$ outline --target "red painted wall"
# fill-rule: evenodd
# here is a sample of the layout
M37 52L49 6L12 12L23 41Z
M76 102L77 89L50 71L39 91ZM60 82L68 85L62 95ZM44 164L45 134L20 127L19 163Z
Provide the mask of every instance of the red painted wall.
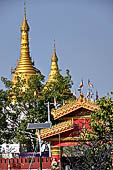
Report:
M30 164L29 160L31 159L28 158L11 158L10 161L10 165L11 169L19 170L22 169L20 170L24 169L28 169ZM48 159L48 157L44 157L43 159L42 157L42 168L45 169L50 169L51 164L51 160L50 156ZM8 159L6 159L2 158L1 160L0 158L0 170L4 170L8 169ZM34 158L32 166L32 169L39 169L40 165L40 158Z
M73 137L79 137L81 132L82 132L84 124L86 129L91 129L90 124L89 126L90 119L75 119L73 125L74 125L74 129L67 131L61 134L60 133L60 138ZM68 146L77 145L78 143L76 140L72 142L70 141L60 141L60 144L59 141L56 141L52 142L52 145L55 146L60 146L58 145L63 146ZM57 135L53 137L55 137L55 138L59 139L59 135Z

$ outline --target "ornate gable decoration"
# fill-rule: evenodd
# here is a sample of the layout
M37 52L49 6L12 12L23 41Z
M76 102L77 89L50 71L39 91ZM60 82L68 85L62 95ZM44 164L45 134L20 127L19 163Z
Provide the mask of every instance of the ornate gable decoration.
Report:
M92 112L95 111L97 111L99 109L96 103L94 102L92 102L88 100L81 95L80 95L78 99L71 101L68 103L62 106L55 110L52 110L51 114L52 114L55 120L60 118L68 114L70 114L70 113L79 109L82 108L86 109Z

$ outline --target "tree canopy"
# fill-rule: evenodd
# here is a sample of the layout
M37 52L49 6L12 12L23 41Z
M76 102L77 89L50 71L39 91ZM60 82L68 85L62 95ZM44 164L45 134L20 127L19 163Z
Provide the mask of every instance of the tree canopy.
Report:
M98 110L100 111L94 112L91 116L91 124L92 130L96 136L100 140L112 140L113 136L113 129L112 131L113 125L113 95L112 91L110 96L110 94L108 94L108 95L101 98L97 101L97 105L98 104L100 109Z
M84 127L81 134L82 134L79 142L77 146L74 146L70 148L66 148L65 152L68 154L70 153L72 155L73 159L70 160L70 165L79 169L84 170L88 169L91 170L95 169L102 170L111 169L112 165L112 151L113 131L113 95L112 91L110 95L109 93L108 95L101 98L97 101L97 105L99 106L99 110L91 114L91 119L90 123L91 129L86 129L84 125L83 127Z
M11 143L16 142L23 144L26 147L27 151L32 151L34 148L36 144L35 135L35 130L27 130L27 127L28 123L45 122L48 120L47 117L48 113L47 108L47 102L52 102L51 108L54 107L54 95L56 98L58 103L63 104L62 100L71 97L69 96L73 96L70 91L72 84L71 76L70 75L68 70L66 73L67 75L64 77L60 75L56 75L57 83L53 82L50 82L45 91L44 88L45 86L44 81L44 77L41 73L37 73L36 75L30 77L30 78L27 82L25 78L18 77L17 75L15 84L12 84L12 82L2 77L2 80L5 85L6 89L6 91L2 90L1 92L0 90L0 99L3 100L1 104L0 102L1 107L1 111L5 121L4 122L4 126L1 126L7 131L6 136L7 136L7 140L6 142L4 138L2 141L3 142ZM64 90L65 89L70 92L66 94L66 98L65 97L63 92ZM3 107L5 108L5 113L3 108ZM28 88L23 88L23 87L27 87ZM51 121L53 120L51 117ZM3 119L1 119L1 123L2 121ZM34 134L33 136L30 134ZM2 133L2 128L1 131ZM5 134L4 137L5 139Z
M68 100L68 99L73 97L72 93L71 92L71 88L73 84L72 79L71 81L71 76L68 69L67 71L66 69L66 76L63 77L60 73L60 70L59 72L55 74L54 79L54 81L52 81L46 84L45 85L43 92L43 96L45 97L45 100L52 102L54 102L54 99L56 99L56 101L59 105L59 103L62 104L63 100Z

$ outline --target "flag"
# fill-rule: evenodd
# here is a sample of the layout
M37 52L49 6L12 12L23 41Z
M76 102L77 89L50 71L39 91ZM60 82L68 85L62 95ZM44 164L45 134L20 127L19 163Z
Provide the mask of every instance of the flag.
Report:
M99 96L98 95L98 91L96 91L96 100L98 100Z
M93 87L93 85L88 78L88 83L89 87Z
M83 86L83 79L80 83L80 88L84 87Z
M87 98L90 98L91 94L91 91L89 89L87 93Z
M73 95L74 97L76 94L76 90L74 90Z

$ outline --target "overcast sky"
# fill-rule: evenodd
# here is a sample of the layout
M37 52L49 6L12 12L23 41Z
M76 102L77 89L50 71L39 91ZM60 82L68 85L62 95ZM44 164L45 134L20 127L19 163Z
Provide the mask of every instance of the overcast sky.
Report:
M53 52L53 48L54 38L56 41L56 50L58 58L58 63L59 67L62 71L62 75L66 75L65 74L66 69L69 69L74 83L72 90L78 89L81 80L82 78L84 82L84 86L83 90L85 95L86 95L88 88L88 78L92 82L94 86L93 91L98 90L99 96L101 97L107 94L107 92L113 91L113 25L113 0L26 0L26 8L27 18L30 28L29 36L30 40L30 52L31 56L35 62L35 66L45 75L45 79L47 80L49 75L51 62L51 57ZM20 55L20 35L21 37L20 27L22 23L24 12L24 0L0 0L0 77L2 76L6 77L11 80L12 79L11 72L11 67L16 67L17 61ZM0 89L3 88L3 84L0 81Z

